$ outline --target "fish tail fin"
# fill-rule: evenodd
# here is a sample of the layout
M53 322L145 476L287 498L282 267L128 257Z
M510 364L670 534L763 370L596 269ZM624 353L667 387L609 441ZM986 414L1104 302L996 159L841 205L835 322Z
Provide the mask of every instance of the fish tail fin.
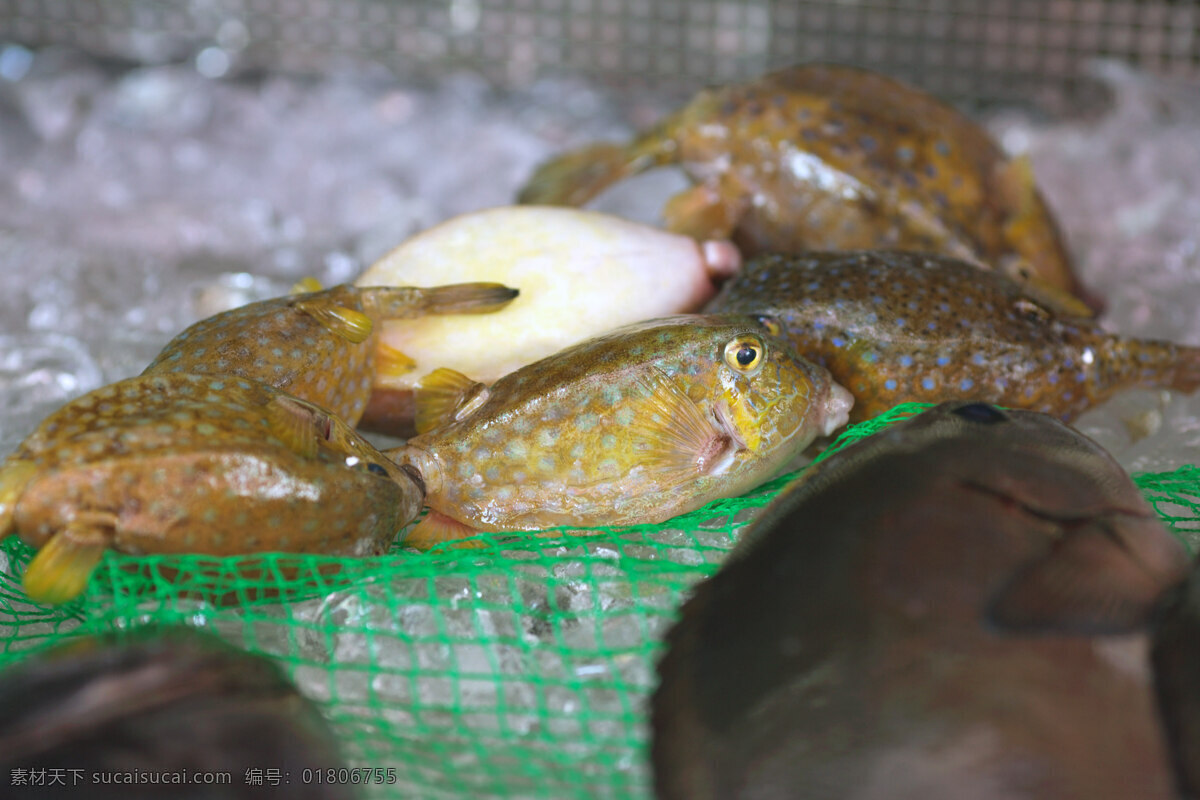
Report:
M1160 340L1127 339L1114 336L1099 355L1102 376L1098 382L1096 400L1104 399L1117 390L1134 386L1150 389L1166 388L1189 394L1200 388L1200 347L1182 345Z
M23 579L23 585L28 596L37 603L57 605L70 601L83 592L91 574L110 544L110 537L105 529L90 525L74 523L48 539L29 564Z
M568 152L543 163L519 192L517 198L518 203L529 205L549 205L582 206L609 186L651 166L642 159L631 159L629 147L612 143L599 143Z
M37 467L32 461L14 458L7 461L0 470L0 539L13 531L16 505L25 488L36 475Z
M479 533L475 529L446 515L431 509L428 514L409 531L401 543L404 547L410 547L422 551L426 551L438 545L456 541L455 548L483 548L485 544L478 542L466 542L460 541Z
M425 315L480 314L493 312L503 308L519 295L519 290L494 282L470 282L425 288L409 287L364 287L359 290L364 307L371 318L383 321L420 317Z

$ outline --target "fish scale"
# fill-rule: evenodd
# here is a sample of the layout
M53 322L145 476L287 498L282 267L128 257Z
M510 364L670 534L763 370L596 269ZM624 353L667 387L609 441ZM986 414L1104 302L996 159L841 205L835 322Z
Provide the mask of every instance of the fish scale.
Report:
M1066 313L1013 281L949 257L900 252L864 251L765 256L752 260L708 307L713 313L762 313L778 318L797 351L828 368L835 379L856 396L852 420L868 419L902 402L936 402L963 397L1049 413L1067 421L1126 387L1166 387L1192 393L1200 383L1200 349L1163 341L1113 337L1090 318Z

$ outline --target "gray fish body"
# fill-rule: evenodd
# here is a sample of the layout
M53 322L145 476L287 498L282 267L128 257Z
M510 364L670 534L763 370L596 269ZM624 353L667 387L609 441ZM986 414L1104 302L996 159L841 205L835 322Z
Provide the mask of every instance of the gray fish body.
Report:
M30 796L191 800L239 800L253 798L299 798L303 800L347 800L358 795L350 786L303 780L302 772L345 767L332 733L316 708L296 690L272 661L234 649L214 637L187 628L141 633L125 638L86 638L30 658L4 674L0 687L0 769L7 787L14 769L57 770L62 782L27 790ZM254 785L246 782L249 769L288 772L290 783Z
M987 405L946 404L832 456L768 507L723 568L687 601L660 666L661 684L653 700L653 757L660 798L1029 798L1049 800L1176 797L1166 740L1149 676L1147 622L1160 595L1185 574L1189 562L1181 546L1166 532L1120 468L1097 445L1041 413L998 411Z

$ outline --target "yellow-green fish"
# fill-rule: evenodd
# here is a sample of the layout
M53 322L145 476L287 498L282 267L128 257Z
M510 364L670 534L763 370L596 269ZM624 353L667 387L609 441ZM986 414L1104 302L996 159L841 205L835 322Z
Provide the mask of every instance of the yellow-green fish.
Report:
M315 281L304 281L296 287L303 293L249 304L202 320L175 337L142 374L197 374L244 378L261 382L328 409L352 426L358 423L378 375L401 375L413 369L416 363L400 350L378 343L378 327L385 321L411 319L427 315L487 313L506 306L519 292L496 283L466 283L430 288L337 286L323 291Z
M939 402L957 397L1050 413L1067 421L1126 387L1167 387L1190 393L1200 386L1200 348L1160 341L1111 336L1094 321L996 273L980 271L954 258L903 252L867 251L762 256L749 262L707 309L713 312L774 315L797 352L825 366L856 398L853 420L870 418L902 402Z
M406 545L422 548L470 530L517 531L567 525L590 526L661 522L721 497L737 496L766 480L819 435L828 434L845 422L852 400L824 369L795 356L775 332L777 323L765 317L680 315L632 325L576 345L504 376L489 388L452 371L435 371L419 386L417 427L422 433L388 455L420 473L432 512L405 538Z
M701 239L733 238L747 258L762 253L881 248L935 252L953 256L1100 305L1081 288L1052 214L1036 188L1028 158L1010 159L983 129L962 114L925 93L881 75L852 67L809 63L772 72L748 83L700 92L690 103L626 145L600 144L565 154L542 165L518 195L523 203L581 205L618 180L657 166L680 165L696 185L669 200L663 214L668 228Z
M79 594L104 551L110 547L128 553L195 553L226 555L271 551L352 555L379 554L422 507L423 489L411 471L397 467L334 414L263 384L234 376L155 374L125 380L82 396L48 417L0 467L0 536L16 534L39 550L23 578L26 591L35 601L59 604Z
M1048 415L952 401L849 446L814 467L762 512L717 574L697 587L669 636L651 709L656 796L662 800L837 798L969 800L1124 800L1132 797L1171 800L1193 795L1200 763L1195 732L1198 623L1195 585L1183 596L1190 608L1163 609L1162 600L1189 572L1189 555L1169 533L1120 466L1095 443ZM1177 781L1167 720L1182 724L1189 782Z

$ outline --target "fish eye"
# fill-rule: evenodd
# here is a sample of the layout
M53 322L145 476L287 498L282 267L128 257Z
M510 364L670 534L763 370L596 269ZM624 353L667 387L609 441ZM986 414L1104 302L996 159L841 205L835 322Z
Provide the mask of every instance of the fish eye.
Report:
M779 322L775 317L767 315L759 315L755 317L756 322L762 326L767 332L773 336L778 336L781 331L781 326Z
M377 463L372 462L367 464L367 471L374 474L387 477L388 473L385 467Z
M724 359L729 366L740 373L751 373L758 369L761 365L766 353L765 345L760 338L752 336L743 336L734 339L727 343L724 350Z
M954 409L952 413L968 421L986 424L992 424L1009 420L1007 415L994 406L983 403L971 403Z

